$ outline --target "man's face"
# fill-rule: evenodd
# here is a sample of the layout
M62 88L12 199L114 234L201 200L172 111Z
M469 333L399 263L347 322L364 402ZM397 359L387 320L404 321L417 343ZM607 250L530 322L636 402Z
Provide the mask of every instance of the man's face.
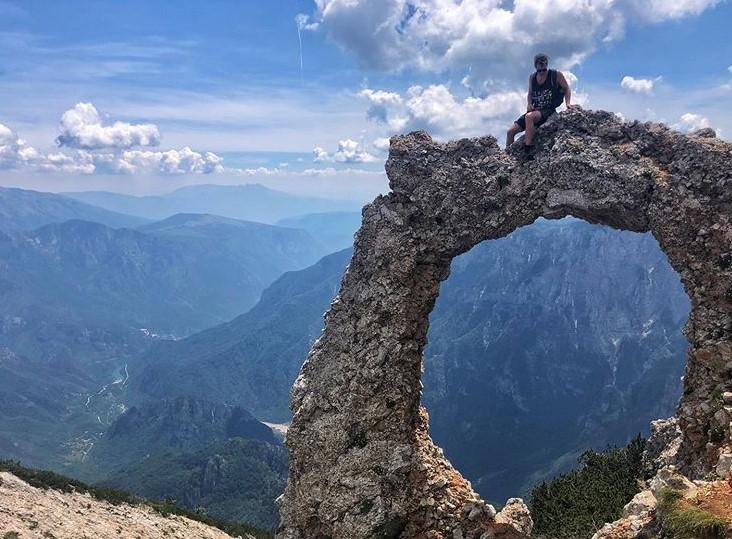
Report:
M537 60L535 63L535 67L538 73L539 72L543 72L547 70L548 65L548 61L544 60Z

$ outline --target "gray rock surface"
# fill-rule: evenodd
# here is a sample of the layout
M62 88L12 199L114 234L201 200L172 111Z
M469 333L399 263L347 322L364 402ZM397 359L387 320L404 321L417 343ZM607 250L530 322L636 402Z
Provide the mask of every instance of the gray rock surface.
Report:
M721 394L732 389L729 367L732 353L732 145L706 134L686 136L657 124L623 123L610 113L571 110L559 115L540 129L535 154L530 160L516 147L504 153L491 136L439 144L423 131L393 138L386 167L392 191L365 207L352 261L326 319L326 330L312 349L292 390L293 422L287 437L291 465L288 487L280 502L282 523L277 536L282 539L430 538L525 537L526 528L491 517L488 511L472 520L461 508L479 498L429 437L426 410L420 405L422 360L429 314L454 257L484 240L499 238L542 217L559 218L569 215L621 229L652 232L678 273L693 304L686 330L691 346L678 415L682 438L676 465L693 479L713 472L721 449L729 445L729 426L712 425L713 416L723 405Z

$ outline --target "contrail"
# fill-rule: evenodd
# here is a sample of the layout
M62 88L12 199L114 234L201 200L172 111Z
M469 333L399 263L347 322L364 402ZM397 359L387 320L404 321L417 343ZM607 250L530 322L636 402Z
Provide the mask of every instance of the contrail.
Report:
M301 33L301 27L304 22L302 15L298 15L295 19L297 29L299 45L300 74L301 82L302 84L304 75L303 74L303 53Z

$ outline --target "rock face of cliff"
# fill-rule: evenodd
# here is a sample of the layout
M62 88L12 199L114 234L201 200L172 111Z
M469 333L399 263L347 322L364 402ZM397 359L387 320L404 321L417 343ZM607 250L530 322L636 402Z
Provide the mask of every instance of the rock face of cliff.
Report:
M528 534L532 523L522 503L513 499L500 514L484 504L429 437L427 415L421 404L421 377L429 314L454 257L484 240L500 238L540 217L559 218L569 215L620 229L652 232L680 276L693 306L686 332L691 345L678 415L682 438L676 465L692 477L729 471L717 463L729 461L732 364L732 147L706 131L686 136L656 124L623 123L610 113L573 110L563 113L540 130L532 160L519 152L503 152L491 137L438 144L422 131L393 138L386 168L392 191L366 207L354 254L337 299L326 316L326 330L314 346L292 390L294 420L287 437L291 465L288 487L282 499L280 538L452 538L521 537Z

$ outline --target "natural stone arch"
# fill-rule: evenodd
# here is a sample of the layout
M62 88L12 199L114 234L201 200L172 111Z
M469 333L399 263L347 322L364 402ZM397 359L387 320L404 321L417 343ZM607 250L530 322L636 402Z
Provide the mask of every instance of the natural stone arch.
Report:
M362 227L356 238L354 254L338 295L326 317L326 329L311 351L292 392L293 422L286 441L291 454L288 488L280 501L282 524L278 537L285 539L336 539L416 537L519 537L526 528L515 503L495 518L429 437L426 411L420 406L422 355L426 342L429 315L452 259L480 242L505 236L540 217L559 218L569 215L620 229L652 232L680 276L693 305L686 331L691 344L678 414L683 437L679 463L688 475L699 476L713 470L720 452L730 448L729 417L719 413L721 393L732 390L732 177L732 147L707 130L688 137L657 124L623 123L610 113L570 110L544 126L538 135L535 159L528 161L521 151L503 152L491 137L437 144L423 131L393 138L386 168L392 191L364 208Z

